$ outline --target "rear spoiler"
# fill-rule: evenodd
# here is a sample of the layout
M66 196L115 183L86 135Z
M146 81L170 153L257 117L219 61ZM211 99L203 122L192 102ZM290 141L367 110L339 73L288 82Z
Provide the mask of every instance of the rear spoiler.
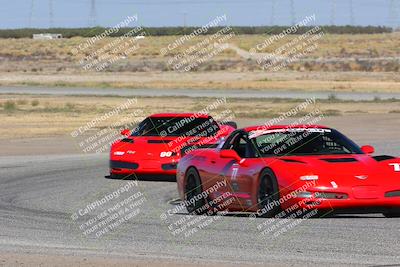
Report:
M377 161L379 161L377 162L387 160L394 159L396 158L394 156L384 155L377 155L379 156L375 156L371 157L373 158Z
M238 127L236 122L232 121L219 121L218 123L221 125L225 125L233 127L235 129L239 128Z

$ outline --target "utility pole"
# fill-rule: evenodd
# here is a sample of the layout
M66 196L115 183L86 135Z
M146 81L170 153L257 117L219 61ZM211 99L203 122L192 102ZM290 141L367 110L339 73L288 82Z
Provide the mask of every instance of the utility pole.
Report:
M389 13L388 11L389 16L388 21L392 28L395 29L400 26L399 17L398 2L397 2L394 0L390 0L389 3Z
M275 8L276 0L271 0L271 11L270 24L271 26L275 25Z
M183 34L186 34L187 22L187 13L185 10L183 13L182 11L183 25L182 23L183 30Z
M295 25L296 22L296 18L294 4L294 0L290 0L290 11L291 21L291 25Z
M331 14L330 23L332 26L335 25L336 17L336 0L331 0Z
M89 19L89 26L91 27L95 27L96 25L96 4L95 0L91 0L90 14Z
M28 27L31 28L32 26L33 11L34 9L34 0L31 0L30 11L29 16Z
M353 1L354 0L349 0L350 2L349 1L350 7L350 25L354 26L355 22L354 16Z
M53 8L53 0L49 0L49 28L53 28L54 26Z

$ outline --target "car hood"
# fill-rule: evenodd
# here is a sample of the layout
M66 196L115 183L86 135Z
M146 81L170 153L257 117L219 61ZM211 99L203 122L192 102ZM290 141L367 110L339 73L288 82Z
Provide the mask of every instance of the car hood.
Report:
M216 143L215 138L199 137L174 137L166 136L168 137L148 136L129 136L129 137L119 140L112 144L111 149L111 157L118 156L119 160L123 156L129 156L131 158L147 159L154 158L158 158L161 152L174 152L173 156L178 156L182 149L186 148L191 146L196 148L207 145L211 144ZM114 152L120 153L120 155L115 155Z

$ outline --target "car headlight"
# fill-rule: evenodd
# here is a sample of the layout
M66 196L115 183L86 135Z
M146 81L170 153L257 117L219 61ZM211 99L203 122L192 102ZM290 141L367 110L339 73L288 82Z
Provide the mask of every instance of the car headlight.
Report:
M305 176L300 176L300 180L305 181L309 181L318 180L319 178L319 176L317 175L303 175Z
M296 193L296 197L301 198L312 198L312 194L311 192L303 191L301 192Z

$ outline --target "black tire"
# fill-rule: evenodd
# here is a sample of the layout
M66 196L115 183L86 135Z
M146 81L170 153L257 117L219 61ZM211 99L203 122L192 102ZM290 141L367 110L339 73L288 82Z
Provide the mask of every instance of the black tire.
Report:
M125 175L123 174L115 174L109 173L111 174L107 177L110 179L127 180L133 180L137 178L136 175L132 174Z
M336 214L334 210L314 210L316 213L312 216L309 218L322 219L332 218L336 216ZM313 211L312 208L309 212Z
M400 218L400 211L396 211L394 212L388 211L390 212L386 212L382 214L387 218Z
M185 204L187 209L190 214L202 215L207 213L208 209L206 206L206 199L202 197L203 190L200 177L196 169L191 167L187 172L185 178L186 183L185 184ZM197 198L195 199L195 195Z
M110 173L110 176L109 174L108 179L121 179L121 176L119 175Z
M260 217L270 218L276 216L281 210L279 203L280 196L278 183L275 175L272 170L268 169L264 169L260 175L259 185L257 197L258 201L258 206L260 210Z

